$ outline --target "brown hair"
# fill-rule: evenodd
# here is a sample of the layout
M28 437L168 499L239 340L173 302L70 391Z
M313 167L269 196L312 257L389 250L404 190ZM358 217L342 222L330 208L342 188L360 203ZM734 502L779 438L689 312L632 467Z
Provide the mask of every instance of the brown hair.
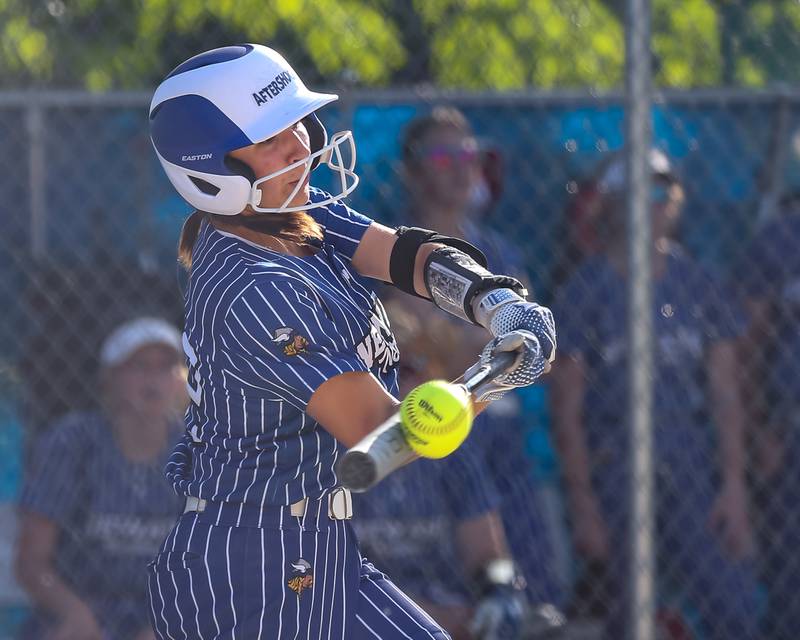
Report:
M464 114L458 108L441 105L433 108L430 113L413 119L405 130L402 141L402 159L406 165L411 164L416 157L420 143L430 132L439 128L452 128L467 136L473 136L474 132Z
M306 212L290 212L278 214L267 214L252 216L247 216L240 214L233 216L223 216L195 210L184 223L181 231L178 248L178 260L187 270L191 270L193 250L203 222L212 223L213 219L217 218L231 224L237 224L282 239L288 240L302 244L310 239L322 240L322 230L319 224Z

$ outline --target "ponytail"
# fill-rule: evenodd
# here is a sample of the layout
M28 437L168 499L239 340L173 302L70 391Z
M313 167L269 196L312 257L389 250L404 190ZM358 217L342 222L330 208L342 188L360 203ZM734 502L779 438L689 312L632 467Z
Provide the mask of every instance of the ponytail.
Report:
M240 225L244 227L282 239L288 240L302 244L311 239L321 241L323 237L322 228L310 215L304 212L289 212L291 213L247 216L241 214L234 216L217 216L229 224ZM204 220L210 223L214 215L200 211L195 211L187 218L182 227L178 248L178 261L187 271L191 269L192 263L192 253L202 224Z
M203 221L209 215L204 212L200 211L194 211L184 223L181 231L178 248L178 261L188 272L191 268L192 264L192 253Z

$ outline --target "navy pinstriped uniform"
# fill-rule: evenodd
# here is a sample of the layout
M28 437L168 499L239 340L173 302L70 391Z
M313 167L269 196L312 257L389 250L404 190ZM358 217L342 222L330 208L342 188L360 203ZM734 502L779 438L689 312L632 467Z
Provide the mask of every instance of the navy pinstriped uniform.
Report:
M195 246L190 284L187 291L184 344L189 362L190 405L185 438L176 446L166 471L177 493L208 502L181 515L148 571L150 614L159 639L259 638L350 639L367 638L448 638L440 627L360 555L349 521L329 517L329 497L337 485L334 465L345 448L304 412L313 392L329 378L348 371L371 371L388 391L396 395L398 350L379 301L355 274L349 261L371 221L339 203L308 211L324 228L324 239L316 255L303 257L282 255L203 224ZM312 201L320 201L328 195L312 188Z
M150 559L173 522L178 499L169 493L159 468L167 460L168 448L161 453L156 463L130 461L120 450L107 416L97 411L71 413L54 422L35 444L20 501L20 508L45 518L58 528L59 534L54 560L59 575L91 610L106 637L116 640L131 640L148 626L145 582L142 567ZM18 636L18 640L39 640L52 631L53 619L42 610L34 610ZM176 421L172 434L181 427Z

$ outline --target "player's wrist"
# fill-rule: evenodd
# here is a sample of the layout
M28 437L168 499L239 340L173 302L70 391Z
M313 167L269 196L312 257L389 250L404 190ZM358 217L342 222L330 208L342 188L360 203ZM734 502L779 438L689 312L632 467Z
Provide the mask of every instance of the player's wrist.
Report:
M476 323L490 331L492 320L500 309L502 307L511 303L525 301L516 291L509 288L493 288L477 295L472 303L473 311Z

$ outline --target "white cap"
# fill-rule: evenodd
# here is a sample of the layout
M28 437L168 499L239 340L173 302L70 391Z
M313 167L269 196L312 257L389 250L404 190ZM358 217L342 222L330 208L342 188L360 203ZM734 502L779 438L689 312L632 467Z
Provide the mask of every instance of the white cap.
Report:
M159 344L171 347L178 352L182 351L180 334L176 328L165 320L154 317L140 317L121 324L103 342L100 352L100 362L102 366L109 367L121 364L135 352L142 347L154 344Z
M598 183L600 190L605 193L615 193L623 191L625 187L626 179L625 171L626 165L626 158L620 155L613 160L605 169L602 173ZM650 148L647 159L652 176L664 176L674 181L678 181L669 159L663 152L655 148Z

